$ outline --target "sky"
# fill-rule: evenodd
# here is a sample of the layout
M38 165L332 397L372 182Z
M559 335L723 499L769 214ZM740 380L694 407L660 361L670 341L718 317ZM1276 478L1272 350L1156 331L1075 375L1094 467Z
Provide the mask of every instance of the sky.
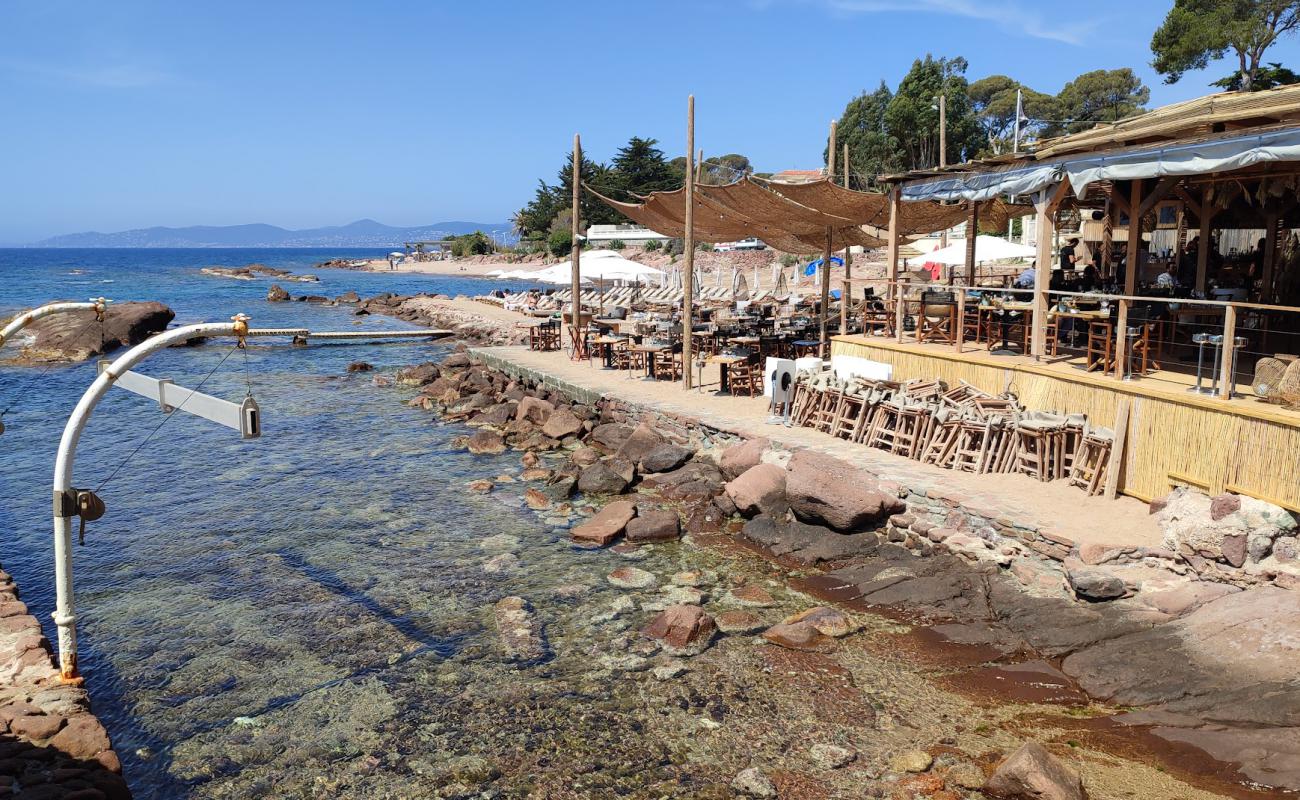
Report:
M759 171L819 167L829 123L852 97L885 81L893 88L918 56L963 56L970 62L969 79L1005 73L1042 92L1057 93L1072 77L1092 69L1133 67L1151 88L1153 106L1206 94L1209 82L1232 69L1225 61L1168 87L1150 68L1149 40L1172 0L1099 0L1065 4L1020 0L607 0L596 2L369 0L147 2L140 0L0 0L0 243L23 243L63 232L262 222L298 229L371 218L393 225L420 225L452 219L499 224L529 200L540 177L552 180L578 132L589 156L605 161L632 135L656 138L670 157L684 152L687 95L696 95L696 143L708 154L744 152ZM1300 42L1291 38L1269 51L1269 59L1296 67Z

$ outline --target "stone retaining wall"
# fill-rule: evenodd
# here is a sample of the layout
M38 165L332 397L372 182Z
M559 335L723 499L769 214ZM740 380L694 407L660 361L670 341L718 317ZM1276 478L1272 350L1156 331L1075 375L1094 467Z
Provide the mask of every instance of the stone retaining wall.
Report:
M0 795L47 800L86 800L130 798L130 792L121 774L121 765L103 726L91 712L89 698L85 688L63 682L39 623L19 599L17 587L7 573L0 571L0 762Z

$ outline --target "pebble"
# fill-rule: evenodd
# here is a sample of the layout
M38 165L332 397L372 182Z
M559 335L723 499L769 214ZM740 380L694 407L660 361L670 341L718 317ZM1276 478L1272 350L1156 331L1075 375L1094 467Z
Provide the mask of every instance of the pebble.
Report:
M665 681L678 677L688 671L688 667L683 662L674 660L653 668L650 673L658 680Z
M913 750L901 754L891 761L891 769L896 772L921 773L929 769L933 763L933 757L928 753L918 750Z
M646 658L630 654L607 654L600 657L599 662L602 667L616 671L631 672L644 671L650 664Z
M670 605L701 605L707 597L706 593L694 587L678 586L669 586L663 592L663 599Z
M812 746L810 750L811 759L820 767L824 769L837 769L846 765L854 760L857 754L854 750L830 744L820 743Z
M731 785L734 790L744 795L760 798L777 798L776 786L760 769L751 767L742 771L735 776Z
M701 585L703 576L700 571L684 571L676 573L671 577L671 581L675 586L696 587Z
M491 492L494 487L494 483L490 480L482 479L470 482L467 486L468 490L478 493L486 493Z
M608 582L616 587L628 589L647 589L656 585L657 580L653 574L644 570L634 567L619 567L607 576Z
M513 571L519 566L519 558L512 553L506 552L493 557L484 562L482 568L485 573L492 574L500 574Z
M725 611L716 615L715 620L719 630L725 634L748 634L757 632L768 627L768 623L752 612L746 611Z
M501 533L486 537L480 541L479 545L481 549L492 551L515 551L520 545L520 541L519 537L508 534Z
M650 553L649 548L627 543L621 543L610 548L610 551L625 559L632 560L641 560L647 557Z

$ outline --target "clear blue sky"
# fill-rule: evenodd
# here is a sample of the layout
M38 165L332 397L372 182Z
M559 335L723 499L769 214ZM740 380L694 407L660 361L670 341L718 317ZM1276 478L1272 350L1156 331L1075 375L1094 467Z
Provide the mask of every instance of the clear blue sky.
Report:
M632 134L658 138L670 156L683 151L686 94L697 96L697 142L708 153L745 152L760 170L818 166L828 125L852 95L886 80L893 86L919 55L965 55L971 78L1004 72L1048 93L1087 69L1137 67L1158 105L1203 94L1211 77L1190 73L1178 86L1164 86L1150 70L1148 43L1170 0L1105 0L1051 5L1033 0L718 0L627 2L427 2L423 0L206 2L0 0L0 182L0 242L23 242L62 232L263 221L292 228L345 223L365 216L404 226L446 220L503 221L530 197L538 176L552 177L578 131L589 153L603 161ZM1295 39L1271 50L1270 59L1300 67Z

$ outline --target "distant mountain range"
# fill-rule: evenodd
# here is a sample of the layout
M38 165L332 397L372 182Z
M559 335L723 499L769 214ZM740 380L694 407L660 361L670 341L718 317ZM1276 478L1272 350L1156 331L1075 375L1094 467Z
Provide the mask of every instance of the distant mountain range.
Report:
M480 230L512 244L515 238L508 223L482 223L451 221L416 227L393 227L365 218L347 225L298 230L290 230L267 224L253 224L226 226L194 226L181 228L153 227L112 233L86 232L55 236L27 245L31 247L64 248L206 248L229 247L400 247L404 242L429 241Z

